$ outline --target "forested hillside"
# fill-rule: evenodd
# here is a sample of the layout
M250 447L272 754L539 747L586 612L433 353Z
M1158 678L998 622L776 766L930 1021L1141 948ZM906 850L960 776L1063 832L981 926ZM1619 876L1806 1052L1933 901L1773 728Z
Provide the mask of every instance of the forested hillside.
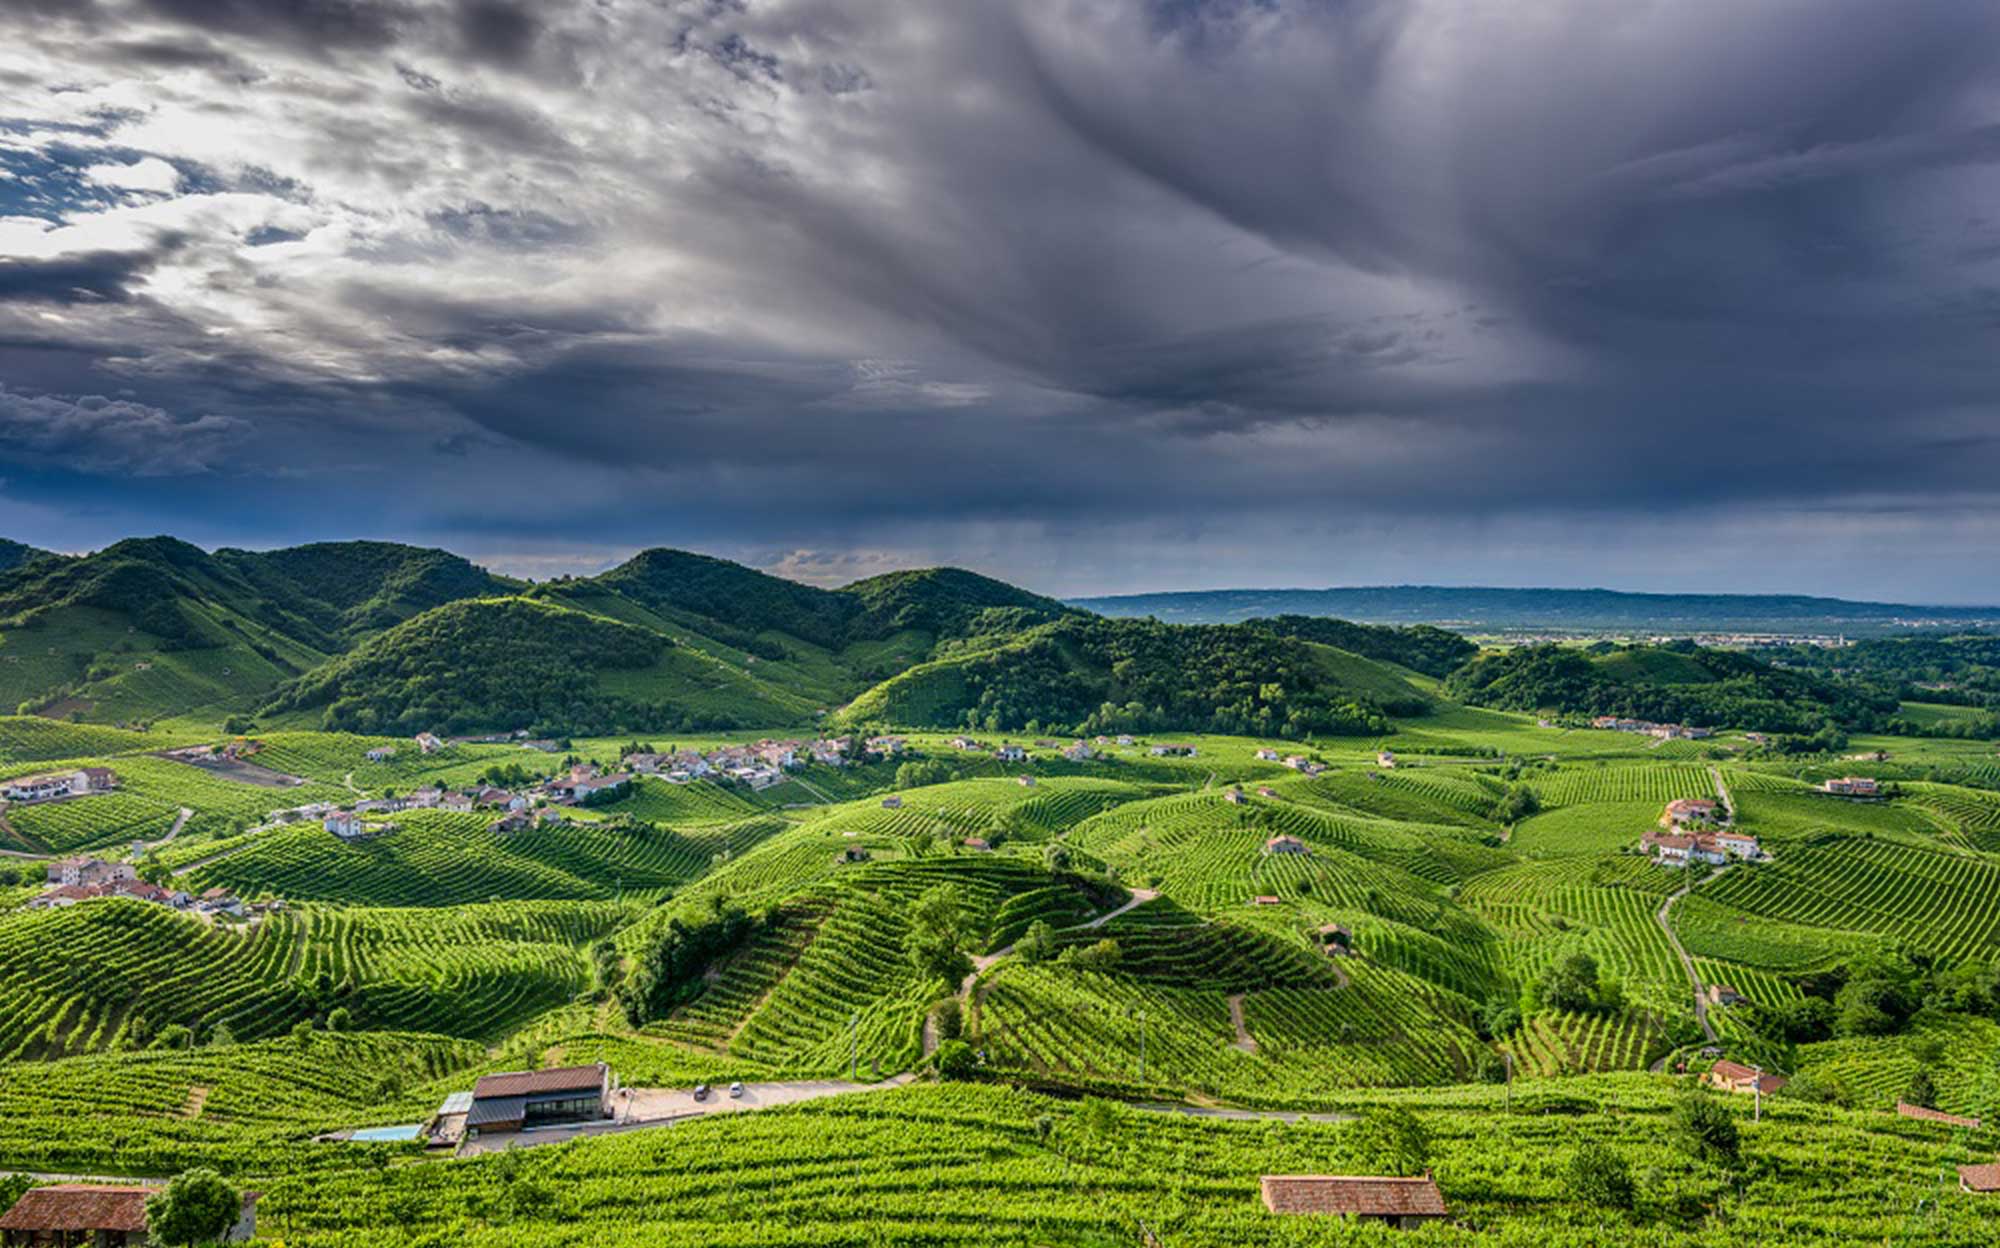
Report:
M891 679L859 698L844 713L850 721L1093 733L1182 729L1301 736L1310 733L1380 733L1388 730L1387 714L1423 714L1430 700L1388 668L1325 646L1280 636L1256 626L1188 626L1074 615L1015 634L989 636Z
M1279 635L1317 642L1369 658L1391 663L1442 678L1477 654L1478 647L1459 634L1429 625L1394 626L1361 624L1335 618L1294 615L1282 615L1248 621Z
M0 572L6 572L32 559L48 553L36 548L0 537Z
M1730 726L1776 733L1809 734L1831 725L1856 729L1876 728L1898 710L1895 697L1809 673L1775 668L1747 655L1681 643L1657 646L1571 648L1551 645L1518 647L1484 654L1453 673L1443 686L1446 697L1473 705L1515 710L1619 716L1709 726Z

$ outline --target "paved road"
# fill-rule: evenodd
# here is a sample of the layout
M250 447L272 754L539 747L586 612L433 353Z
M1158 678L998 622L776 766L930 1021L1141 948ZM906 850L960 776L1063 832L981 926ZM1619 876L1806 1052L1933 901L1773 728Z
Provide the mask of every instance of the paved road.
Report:
M707 1101L696 1101L688 1088L624 1088L615 1096L617 1118L610 1122L495 1136L489 1135L463 1143L455 1154L462 1157L563 1142L573 1139L669 1126L715 1114L750 1112L831 1097L896 1089L915 1081L917 1075L908 1072L874 1083L828 1080L746 1083L741 1098L730 1098L726 1084L712 1086Z
M1100 928L1110 921L1158 897L1159 893L1155 890L1143 889L1133 889L1129 901L1115 909L1084 923L1079 927L1091 929Z

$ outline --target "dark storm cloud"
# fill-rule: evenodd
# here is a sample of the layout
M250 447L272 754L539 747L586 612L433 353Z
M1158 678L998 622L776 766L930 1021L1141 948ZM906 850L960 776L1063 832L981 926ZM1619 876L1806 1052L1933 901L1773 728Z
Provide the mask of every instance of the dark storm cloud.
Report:
M302 461L395 475L402 517L464 532L625 535L633 544L727 531L812 569L870 542L948 554L988 524L1069 536L1117 525L1127 549L1194 550L1194 580L1243 580L1306 536L1404 523L1448 550L1467 533L1528 532L1556 515L1641 546L1791 518L1830 549L1855 525L1906 545L1982 550L2000 490L2000 378L1990 366L2000 307L2000 8L1970 0L1891 6L1848 0L1620 7L1293 0L1062 0L1044 5L518 3L507 0L103 0L24 20L0 13L0 73L47 88L0 137L0 198L42 224L0 235L0 305L63 306L70 321L0 315L0 370L61 400L128 383L150 410L212 412L243 424L213 448L239 481L281 480ZM179 174L170 195L131 186L148 158ZM91 67L151 77L137 90Z

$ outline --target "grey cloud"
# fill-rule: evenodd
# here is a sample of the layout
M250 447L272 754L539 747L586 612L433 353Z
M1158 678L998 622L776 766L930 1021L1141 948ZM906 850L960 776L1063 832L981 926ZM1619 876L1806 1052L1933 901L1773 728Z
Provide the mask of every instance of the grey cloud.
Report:
M257 92L161 86L152 137L210 125L234 129L247 155L157 151L190 173L182 197L265 196L294 215L211 235L171 257L173 297L129 298L155 257L113 249L0 265L0 301L74 304L72 339L23 317L0 324L23 353L92 355L164 410L218 411L366 464L380 423L403 411L438 523L555 528L734 525L763 552L881 550L881 532L1034 523L1149 525L1203 542L1251 517L1269 533L1406 520L1469 532L1531 515L1904 514L1948 515L2000 492L1991 335L2000 318L2000 222L1983 209L2000 189L2000 9L1970 0L1899 7L1834 0L1549 7L1532 23L1501 6L1298 0L1062 0L1044 5L332 3L144 1L123 63L261 73ZM512 455L532 459L537 507L493 519L453 484ZM59 25L22 35L37 73L94 55ZM120 207L80 194L39 203L45 217L84 221ZM233 469L255 475L272 439L245 439ZM107 150L142 121L127 117L96 137ZM36 127L77 123L54 105Z

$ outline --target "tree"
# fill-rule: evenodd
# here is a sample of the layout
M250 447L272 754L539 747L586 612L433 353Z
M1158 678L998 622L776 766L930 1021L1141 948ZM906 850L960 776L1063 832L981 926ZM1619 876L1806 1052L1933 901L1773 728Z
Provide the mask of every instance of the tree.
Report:
M301 1052L309 1052L311 1048L315 1031L312 1021L308 1019L302 1019L292 1028L291 1035L295 1045Z
M337 1007L328 1013L326 1020L326 1029L331 1032L344 1032L350 1030L352 1025L352 1019L351 1012L345 1007Z
M1485 1003L1477 1020L1480 1036L1489 1039L1495 1039L1511 1034L1521 1023L1520 1013L1515 1003L1505 997L1496 996Z
M1539 997L1543 1007L1570 1012L1589 1011L1598 1005L1598 966L1588 954L1576 953L1570 955L1544 972L1539 982Z
M1671 1120L1675 1141L1682 1150L1697 1160L1733 1167L1739 1159L1739 1137L1736 1122L1719 1100L1695 1085L1682 1095L1676 1103Z
M957 997L950 997L941 1002L933 1009L932 1014L937 1035L940 1041L947 1041L960 1039L963 1027L963 1014L961 1005Z
M1600 1143L1587 1142L1572 1152L1567 1169L1567 1182L1572 1195L1581 1202L1601 1208L1630 1209L1634 1204L1635 1188L1628 1164L1620 1154Z
M907 762L899 766L895 774L895 788L906 789L945 783L951 779L951 769L941 761L927 759Z
M163 1050L184 1050L192 1047L193 1035L191 1028L181 1024L169 1024L159 1030L154 1039L151 1048Z
M962 948L967 936L968 917L962 889L950 884L938 884L925 892L911 911L909 928L905 942L906 953L913 965L921 972L938 976L956 984L971 972L972 964Z
M1015 945L1015 953L1025 961L1031 963L1044 962L1055 955L1057 944L1054 928L1044 920L1038 920L1031 923L1024 935Z
M147 1223L153 1237L168 1245L195 1244L219 1239L242 1215L241 1195L212 1169L198 1168L181 1173L173 1178L163 1192L148 1199L146 1205Z
M1937 1109L1937 1095L1933 1080L1927 1069L1920 1067L1913 1076L1902 1098L1908 1104L1930 1109Z
M1103 938L1086 948L1079 950L1073 948L1065 953L1065 960L1070 960L1080 968L1104 971L1115 969L1122 959L1122 952L1116 938Z
M1364 1122L1364 1144L1370 1159L1388 1175L1413 1176L1429 1170L1431 1138L1420 1119L1406 1107L1396 1106L1371 1114Z

